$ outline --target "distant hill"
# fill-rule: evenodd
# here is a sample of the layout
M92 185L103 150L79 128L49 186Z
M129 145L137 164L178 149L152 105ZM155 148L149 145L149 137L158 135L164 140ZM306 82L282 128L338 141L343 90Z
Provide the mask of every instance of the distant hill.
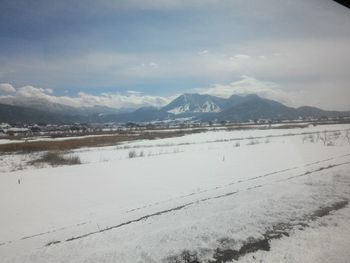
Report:
M276 120L306 118L338 117L345 116L350 116L349 110L344 112L338 111L327 111L314 107L305 106L297 108L289 107L276 101L263 98L253 94L242 96L238 95L234 95L226 99L208 95L194 94L182 94L167 105L161 108L149 107L144 107L129 113L121 114L114 114L104 115L99 121L134 122L143 122L190 117L195 120L208 121L245 121L261 119L272 119Z
M158 121L181 118L190 118L201 121L245 121L263 119L268 119L279 120L305 118L339 117L350 116L350 111L327 111L314 107L305 106L297 108L287 106L279 102L263 98L253 94L242 96L238 95L234 95L226 99L209 95L193 94L183 94L162 108L148 107L143 107L131 112L125 112L119 113L112 109L103 107L70 109L66 108L54 111L42 110L25 107L15 106L0 104L0 122L19 123L62 123L85 122L143 122ZM60 109L60 106L55 105Z
M9 105L29 108L52 113L57 113L63 115L80 115L87 116L93 114L116 114L126 111L123 109L119 110L117 109L104 106L100 106L80 107L74 107L62 104L49 101L43 98L29 98L18 100L16 100L9 98L4 101L0 101L0 104L4 104Z
M142 107L132 112L129 112L117 114L107 114L99 116L97 121L100 122L149 122L159 120L171 119L174 118L174 114L169 113L165 111L159 109L155 107Z
M289 107L282 104L276 101L263 98L259 97L256 95L248 95L244 99L240 101L230 105L227 109L211 117L219 120L238 121L244 121L262 119L270 119L279 120L305 118L342 117L346 116L350 116L350 112L331 111L327 111L314 107L305 106L297 108Z
M13 124L18 123L28 123L26 124L35 123L65 123L74 122L79 119L73 116L54 113L39 110L25 107L15 106L3 104L0 104L0 122L4 122Z

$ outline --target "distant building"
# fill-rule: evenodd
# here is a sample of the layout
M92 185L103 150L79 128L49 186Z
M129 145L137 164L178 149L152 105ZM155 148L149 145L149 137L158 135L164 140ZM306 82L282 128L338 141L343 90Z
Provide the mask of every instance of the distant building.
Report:
M0 129L4 130L10 128L12 128L10 127L12 126L7 123L0 123Z
M10 128L6 130L6 133L11 136L24 135L26 135L30 133L30 130L27 128Z

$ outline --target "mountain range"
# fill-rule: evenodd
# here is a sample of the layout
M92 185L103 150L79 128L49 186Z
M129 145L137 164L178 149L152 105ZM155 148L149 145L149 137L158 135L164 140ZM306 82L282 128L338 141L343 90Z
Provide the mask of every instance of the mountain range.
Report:
M0 104L0 122L15 123L65 123L84 122L88 123L93 122L145 122L184 118L189 118L200 121L233 121L238 122L262 119L287 119L310 118L335 117L341 117L350 116L350 111L327 111L315 107L305 106L296 108L287 106L279 102L272 100L260 97L254 94L246 95L233 95L228 98L222 98L209 95L195 94L185 94L181 95L165 106L160 108L152 107L144 107L128 112L122 112L115 109L100 106L81 108L75 108L59 104L49 105L45 105L44 110L40 110L39 105L32 105L28 104L24 107L4 104Z

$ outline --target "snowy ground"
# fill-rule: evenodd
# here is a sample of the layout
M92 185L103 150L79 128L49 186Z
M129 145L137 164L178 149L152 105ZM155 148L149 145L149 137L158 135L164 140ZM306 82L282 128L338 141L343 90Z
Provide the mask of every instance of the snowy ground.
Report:
M74 150L68 154L78 155L82 159L83 165L40 168L33 166L19 170L8 168L14 163L20 163L36 157L28 155L25 159L21 154L1 156L2 162L0 173L0 250L1 262L216 262L238 260L245 262L347 262L350 227L350 210L347 203L350 198L350 146L346 136L349 125L330 125L295 129L231 131L212 131L173 138L145 141L135 141L115 146ZM323 241L328 239L333 232L332 245L325 250ZM129 158L130 151L135 151L136 158ZM328 140L323 143L325 129Z

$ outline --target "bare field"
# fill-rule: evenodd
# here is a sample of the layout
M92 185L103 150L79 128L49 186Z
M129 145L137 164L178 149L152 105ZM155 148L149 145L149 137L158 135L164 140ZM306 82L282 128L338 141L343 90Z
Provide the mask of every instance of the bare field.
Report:
M29 141L8 143L4 144L0 144L0 152L24 152L47 151L63 151L85 147L95 147L113 145L123 142L137 140L150 140L175 137L182 136L186 134L196 133L206 131L203 129L198 129L196 130L186 131L178 130L163 132L141 132L137 134L113 134L97 136L90 136L79 138L59 138L62 140L55 140Z

